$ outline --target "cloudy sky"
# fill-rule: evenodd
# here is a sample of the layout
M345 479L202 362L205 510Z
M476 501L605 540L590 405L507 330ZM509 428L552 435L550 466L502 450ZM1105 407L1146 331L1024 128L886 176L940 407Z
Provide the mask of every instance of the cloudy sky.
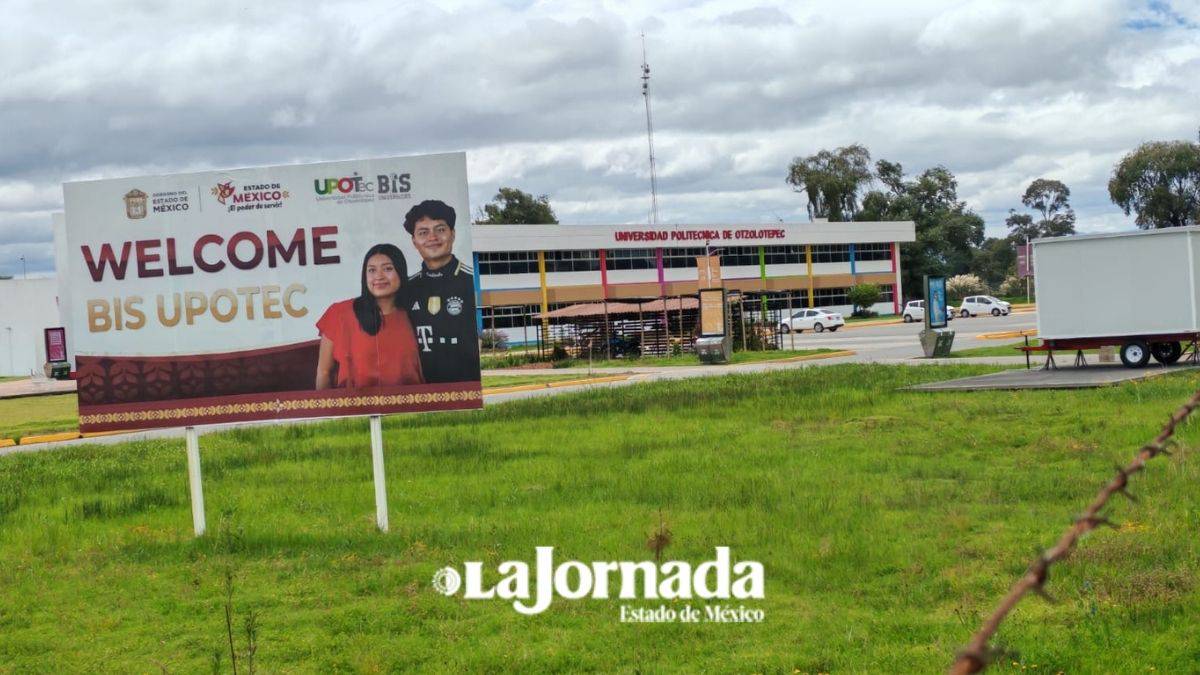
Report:
M62 181L466 149L475 208L503 185L548 195L564 223L646 222L649 202L644 110L640 91L641 33L645 33L650 65L663 222L763 222L807 220L804 199L783 182L791 158L856 142L914 172L941 163L958 175L961 196L987 220L989 234L1002 234L1004 216L1034 177L1059 178L1071 187L1081 230L1129 229L1131 221L1109 202L1105 186L1114 162L1146 140L1195 139L1200 125L1200 1L1053 0L1044 2L807 0L800 2L472 2L422 3L325 0L319 3L104 0L100 2L7 0L0 35L0 274L19 274L22 255L32 276L53 272L50 214L62 208Z

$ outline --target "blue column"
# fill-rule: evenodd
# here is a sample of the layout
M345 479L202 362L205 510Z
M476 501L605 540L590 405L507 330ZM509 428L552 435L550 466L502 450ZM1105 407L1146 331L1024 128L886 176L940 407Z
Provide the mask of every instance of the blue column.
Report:
M856 274L856 251L855 244L851 243L848 245L849 249L850 269L852 275Z
M479 258L478 253L473 253L473 280L475 296L477 331L482 334L483 328L482 310L481 306L482 302L481 293Z

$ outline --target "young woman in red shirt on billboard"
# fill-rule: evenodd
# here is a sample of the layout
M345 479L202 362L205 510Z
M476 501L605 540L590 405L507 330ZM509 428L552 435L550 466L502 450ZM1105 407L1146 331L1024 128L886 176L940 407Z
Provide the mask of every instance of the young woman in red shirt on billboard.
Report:
M366 252L362 268L360 297L333 303L316 324L321 337L316 377L316 389L339 388L355 388L418 384L424 383L413 327L400 301L401 287L407 282L407 266L402 252L392 244L377 244Z

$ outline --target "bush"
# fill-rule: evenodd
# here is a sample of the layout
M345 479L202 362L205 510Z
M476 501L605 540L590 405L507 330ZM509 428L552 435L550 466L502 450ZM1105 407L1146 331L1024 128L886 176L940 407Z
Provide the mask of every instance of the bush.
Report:
M882 292L876 284L864 283L852 287L847 294L848 300L853 306L854 311L851 313L855 316L871 316L870 308L875 304L881 301L882 297ZM860 308L862 311L861 315L859 312Z
M551 352L551 361L560 361L568 359L569 355L565 347L559 343L553 345Z
M503 351L508 349L508 336L504 332L494 329L487 329L481 332L480 336L482 348L495 351Z
M1004 296L1021 296L1025 295L1026 289L1026 281L1015 276L1008 276L1001 284L999 290L1000 294Z
M987 287L980 277L974 274L961 274L949 278L946 282L946 292L949 297L955 299L960 299L966 296L976 294L983 294L987 292Z

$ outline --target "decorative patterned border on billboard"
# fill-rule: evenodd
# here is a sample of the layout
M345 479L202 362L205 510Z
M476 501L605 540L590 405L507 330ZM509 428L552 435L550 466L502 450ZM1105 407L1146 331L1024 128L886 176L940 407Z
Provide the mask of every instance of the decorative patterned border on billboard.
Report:
M82 406L80 410L80 430L86 432L188 426L273 418L278 419L395 413L422 410L453 410L476 409L482 407L482 393L477 383L453 383L447 384L348 390L341 394L327 390L260 394L140 403Z

